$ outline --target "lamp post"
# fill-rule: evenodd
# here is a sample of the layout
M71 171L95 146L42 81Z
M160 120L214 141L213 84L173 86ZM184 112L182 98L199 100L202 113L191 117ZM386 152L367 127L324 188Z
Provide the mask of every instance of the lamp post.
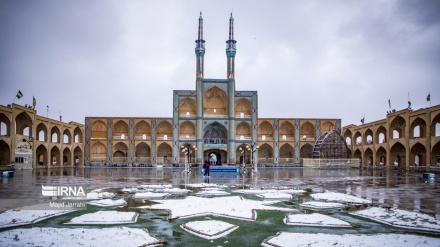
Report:
M251 166L253 172L254 170L254 157L253 153L260 147L256 144L258 143L250 143L252 144L247 144L246 147L249 151L250 149L251 155ZM257 170L256 168L255 170Z

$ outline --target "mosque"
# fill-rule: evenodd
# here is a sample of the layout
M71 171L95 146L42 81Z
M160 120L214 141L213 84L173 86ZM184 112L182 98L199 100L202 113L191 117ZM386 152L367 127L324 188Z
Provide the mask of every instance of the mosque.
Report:
M306 157L312 158L315 141L323 132L341 128L341 119L258 118L258 91L236 91L235 70L235 58L237 50L237 42L234 38L234 19L231 13L229 20L229 37L226 41L226 79L209 79L204 77L204 69L205 41L203 37L203 19L201 14L198 21L198 36L195 42L196 68L195 90L174 90L173 95L173 113L171 118L160 118L138 117L127 118L111 117L85 117L85 164L102 163L180 164L186 161L192 163L202 163L207 156L212 154L216 155L218 164L234 164L243 162L247 163L288 164L299 164L301 158Z
M237 42L234 38L234 19L231 13L229 20L229 37L226 41L226 79L209 79L204 77L205 40L203 38L203 19L201 13L198 22L198 36L195 42L196 68L195 90L173 90L173 112L171 118L135 117L86 117L84 124L74 122L66 123L37 115L36 111L31 107L14 104L0 107L0 165L13 163L23 168L37 168L85 166L136 166L179 165L187 162L201 164L211 153L216 156L218 165L249 163L257 164L286 166L302 164L304 158L357 158L365 168L435 169L440 161L440 105L414 111L409 109L389 113L385 119L360 125L349 125L342 128L340 119L268 118L258 118L258 91L235 91L235 58L237 50Z

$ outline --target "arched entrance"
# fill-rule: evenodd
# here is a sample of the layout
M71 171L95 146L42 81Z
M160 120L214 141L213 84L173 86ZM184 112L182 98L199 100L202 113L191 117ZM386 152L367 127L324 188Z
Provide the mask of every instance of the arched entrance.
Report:
M213 154L217 157L217 161L215 165L222 165L223 161L226 161L227 159L227 153L225 150L219 149L209 149L204 151L204 156L203 160L205 161Z

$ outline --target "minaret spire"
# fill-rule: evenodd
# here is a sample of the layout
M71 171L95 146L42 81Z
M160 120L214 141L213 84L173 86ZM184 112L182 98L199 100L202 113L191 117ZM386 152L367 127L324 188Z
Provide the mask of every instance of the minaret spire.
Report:
M198 39L194 42L196 42L195 53L197 57L196 72L196 78L203 78L204 76L204 62L205 44L205 40L203 40L203 23L202 12L200 11L199 23L198 32Z
M235 65L236 45L236 40L234 40L234 26L233 28L234 23L234 19L231 11L231 15L229 21L229 40L226 41L227 47L226 45L227 65L227 79L234 79L235 77Z

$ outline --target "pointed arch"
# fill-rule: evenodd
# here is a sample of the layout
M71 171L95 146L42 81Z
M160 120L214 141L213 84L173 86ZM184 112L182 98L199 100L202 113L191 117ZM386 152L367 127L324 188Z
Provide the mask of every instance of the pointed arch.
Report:
M11 149L10 147L5 141L1 140L0 140L0 165L9 165L11 162L11 155L10 157Z
M51 142L54 143L61 143L61 137L60 130L57 126L53 126L55 127L52 127L51 132Z
M303 145L300 150L300 158L312 158L313 156L313 146L308 143L307 143Z
M228 136L228 132L226 128L221 124L217 122L215 122L205 127L204 137L206 141L208 139L210 144L211 140L216 139L227 140Z
M129 136L129 128L128 124L124 121L122 120L120 120L115 123L114 122L113 133L113 139L127 139Z
M424 145L418 142L412 146L410 150L410 165L413 166L426 166L426 161L427 163L426 156L426 149Z
M313 140L311 139L315 140L316 138L316 131L314 125L308 121L305 121L300 127L300 139L303 140L309 140L307 139Z
M344 130L343 135L345 141L348 146L351 146L352 142L352 133L349 129L345 129L347 130Z
M293 163L294 161L294 149L290 144L286 143L285 144L281 146L279 153L280 159L280 163Z
M49 164L48 153L46 147L42 144L38 146L36 150L36 156L35 158L37 162L37 165L45 165Z
M67 146L63 151L63 160L62 164L59 165L68 166L72 166L72 157L70 149Z
M66 144L71 144L72 142L71 133L69 129L65 129L63 133L63 143Z
M22 112L16 116L15 121L16 131L15 129L16 134L29 136L32 135L32 126L33 126L31 117L25 112Z
M436 143L436 144L432 146L431 155L431 166L435 166L439 167L440 165L440 141Z
M78 127L77 126L74 130L74 143L82 143L83 137L83 131Z
M60 150L55 146L51 149L50 154L51 160L50 164L53 166L58 166L62 165L60 154Z
M391 122L390 127L390 134L389 138L392 139L396 139L403 138L405 137L405 133L406 123L405 119L400 116L396 116ZM396 134L397 132L398 136L397 138Z
M364 145L368 145L373 144L373 131L369 128L365 131L364 138ZM371 162L372 164L372 161Z
M173 133L173 128L171 124L166 120L163 120L157 125L156 129L157 135L157 139L160 140L172 139Z
M367 166L372 166L374 162L373 159L373 151L369 148L367 148L364 152L364 154L362 164L363 164Z
M9 119L5 114L1 113L0 114L0 136L10 136L10 121Z
M360 131L356 131L353 138L354 142L354 145L357 146L361 145L362 143L362 133L361 135Z
M291 141L295 140L295 129L293 125L293 124L288 121L283 121L280 125L279 130L279 134L280 140L285 141Z
M236 134L237 138L235 139L247 139L247 140L251 139L252 131L251 127L249 124L249 123L243 121L239 123L236 128Z
M135 152L136 162L145 163L150 162L151 152L150 146L147 144L143 142L140 142L136 147Z
M433 119L431 123L431 136L435 137L436 136L440 136L440 113L436 115Z
M204 115L207 116L211 115L212 116L227 116L228 97L227 96L226 92L216 86L214 86L206 91L205 90L204 97Z
M74 159L73 161L75 166L83 166L83 153L80 147L76 147L74 150Z
M45 123L41 122L43 123L38 124L36 128L37 140L43 142L47 142L47 128L45 124Z
M335 130L335 126L334 123L330 122L331 121L327 121L323 123L322 126L322 131L324 132L328 132L334 130Z
M248 99L242 98L235 102L235 111L236 117L246 117L250 118L252 114L252 106L251 102Z
M396 168L402 168L406 167L406 159L404 158L406 154L406 150L405 146L400 143L401 142L397 142L391 147L390 152L390 154L393 164Z
M258 150L258 163L273 163L273 148L269 145L265 143L266 144L261 145Z
M386 135L387 137L387 132L385 127L381 125L376 131L375 140L376 143L378 144L382 143L386 143L387 140Z
M187 97L179 102L179 116L196 117L196 109L197 111L196 105L197 107L195 100L191 98Z
M269 122L265 120L259 125L258 130L258 139L264 141L269 141L273 140L273 136L274 130L273 126Z
M149 123L143 120L140 120L135 126L135 139L139 140L143 139L144 140L149 140L151 136L151 127Z
M170 145L164 142L159 145L157 151L157 157L163 159L163 162L166 163L170 162L172 157L172 149Z
M386 156L387 158L387 153L384 147L379 147L377 151L376 152L376 158L375 165L378 166L385 166L387 165Z
M192 122L188 121L185 121L181 123L179 127L179 132L180 138L178 139L195 139L196 137L196 128L194 124Z
M422 119L419 117L418 117L413 121L412 121L410 129L410 138L425 138L426 136L426 122Z
M103 139L107 138L107 124L100 120L95 120L91 125L91 139Z

